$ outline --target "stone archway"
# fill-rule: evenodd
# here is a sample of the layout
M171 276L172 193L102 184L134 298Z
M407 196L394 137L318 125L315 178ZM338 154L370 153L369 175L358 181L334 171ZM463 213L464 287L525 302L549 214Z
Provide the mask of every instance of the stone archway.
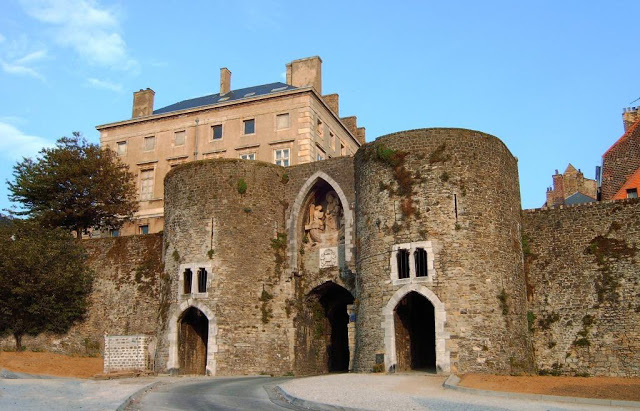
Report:
M407 324L408 332L413 328L414 335L419 339L428 339L429 330L416 330L416 321L411 319L412 315L408 310L401 311L399 316L397 312L398 306L403 300L408 305L417 305L418 312L430 313L428 305L433 306L433 322L435 357L435 372L440 373L450 373L450 351L446 346L446 342L449 338L449 333L445 331L446 314L444 305L434 293L425 286L416 283L406 285L396 291L382 310L383 320L385 355L385 368L387 372L395 372L398 368L398 361L397 338L402 336L402 330L396 331L396 318L402 316ZM400 366L405 367L402 361L406 361L406 357L400 360ZM422 325L426 328L431 326L427 324ZM420 301L421 296L427 301ZM427 353L422 353L427 358Z
M318 171L308 178L299 191L291 208L291 213L287 222L288 240L289 238L288 257L290 260L290 267L298 268L298 246L300 239L300 226L302 218L306 211L304 205L312 190L319 184L327 184L337 195L342 208L344 223L344 261L348 262L352 259L352 254L351 250L353 246L352 242L353 232L353 213L351 209L347 198L342 189L336 181L324 172Z
M217 341L217 337L218 329L216 319L212 311L206 305L194 300L188 300L182 302L176 309L169 320L167 334L169 345L169 352L167 364L167 371L173 374L178 373L182 373L180 369L180 333L181 323L185 313L192 307L202 313L207 320L208 325L206 343L206 362L205 373L208 375L216 375L216 363L215 356L218 350Z
M206 374L209 321L203 312L194 307L190 307L180 316L179 323L178 339L179 361L179 368L180 374L195 374L204 375Z
M394 320L397 364L396 371L421 370L435 372L435 337L434 306L423 296L413 291L405 295L396 306L394 313Z
M349 342L354 340L353 330L349 328L349 319L348 308L354 303L354 297L347 289L331 281L327 281L313 289L307 296L294 321L296 330L295 353L295 369L297 374L320 374L332 372L348 372L350 368L352 346Z

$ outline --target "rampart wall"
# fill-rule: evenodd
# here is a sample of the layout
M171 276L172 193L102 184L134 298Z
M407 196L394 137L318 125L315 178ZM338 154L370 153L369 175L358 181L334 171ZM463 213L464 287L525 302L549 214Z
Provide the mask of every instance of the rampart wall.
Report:
M523 237L529 307L529 327L533 338L537 367L541 373L572 375L640 376L640 277L638 267L640 236L640 200L623 200L587 204L549 209L527 210L523 212Z

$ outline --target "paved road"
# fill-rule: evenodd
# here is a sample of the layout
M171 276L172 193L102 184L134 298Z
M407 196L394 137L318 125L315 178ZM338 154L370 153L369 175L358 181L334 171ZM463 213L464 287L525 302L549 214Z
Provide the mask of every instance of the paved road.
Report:
M286 378L252 377L204 377L200 378L187 378L174 380L170 383L160 384L132 403L126 410L141 410L145 411L166 410L249 410L253 411L264 410L277 410L281 411L285 409L271 402L264 386L270 387L289 379Z

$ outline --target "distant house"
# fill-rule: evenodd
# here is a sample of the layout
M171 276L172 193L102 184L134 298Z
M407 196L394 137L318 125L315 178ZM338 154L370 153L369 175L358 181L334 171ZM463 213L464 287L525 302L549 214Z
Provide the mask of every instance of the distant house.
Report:
M587 203L597 201L597 181L591 179L585 178L582 172L574 167L570 163L563 174L559 174L557 169L553 177L553 188L549 187L546 194L547 200L545 204L548 207L567 204Z
M637 198L638 187L640 186L640 117L638 111L638 107L626 108L623 114L623 119L625 130L624 134L606 151L602 158L602 170L601 199L604 200L631 198Z

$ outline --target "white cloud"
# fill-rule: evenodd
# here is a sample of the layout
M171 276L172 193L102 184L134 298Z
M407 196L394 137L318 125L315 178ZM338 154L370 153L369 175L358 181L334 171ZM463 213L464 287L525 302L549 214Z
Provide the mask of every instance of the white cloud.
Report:
M33 77L43 81L45 80L43 76L33 68L18 64L14 63L10 63L0 60L0 65L5 73L12 74L21 75L25 75Z
M115 10L102 7L94 0L22 0L21 2L26 12L35 19L54 26L54 40L60 45L74 49L80 56L91 64L124 70L138 70L138 63L128 53L126 43L120 33L120 26L118 16Z
M47 56L47 50L42 49L44 50L40 50L33 52L32 52L16 60L15 61L14 63L19 65L23 65L36 62L40 60L41 60Z
M104 89L116 92L123 92L123 87L121 84L115 83L109 81L92 78L88 78L87 81L90 86L97 88Z
M56 144L38 136L34 136L26 134L14 126L8 123L0 121L0 158L4 158L12 161L16 161L20 160L24 157L33 157L44 147L52 147Z

